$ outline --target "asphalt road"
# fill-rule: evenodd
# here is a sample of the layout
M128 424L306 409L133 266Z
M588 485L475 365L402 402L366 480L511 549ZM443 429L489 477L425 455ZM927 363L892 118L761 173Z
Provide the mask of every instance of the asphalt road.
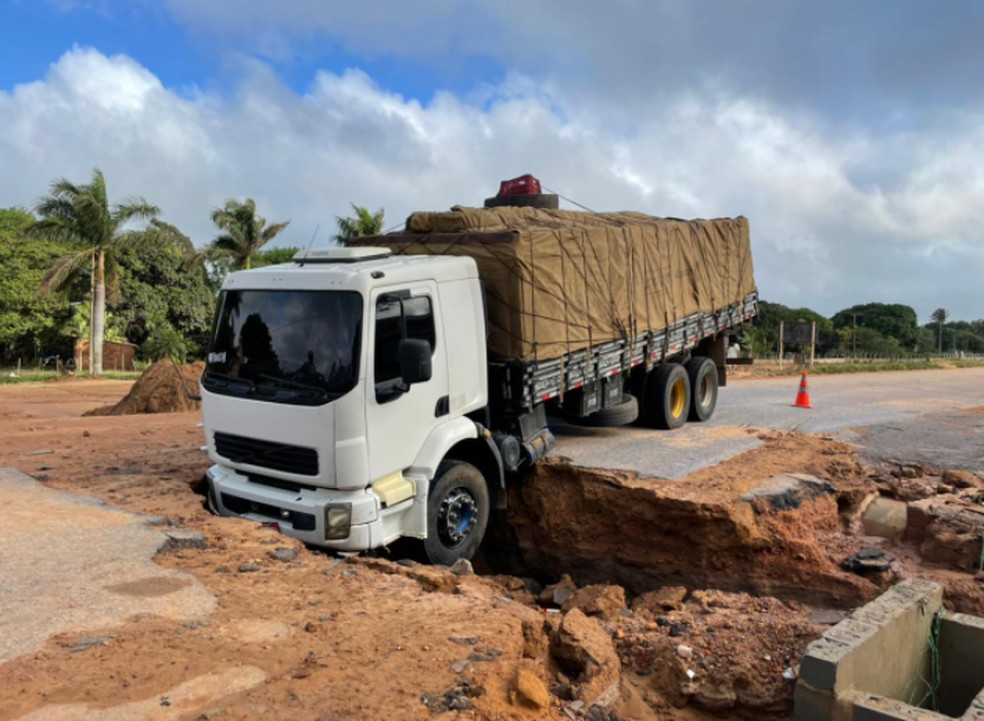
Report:
M560 423L552 424L558 443L553 455L565 457L582 466L635 471L647 476L679 478L699 468L715 464L761 443L748 428L778 429L835 435L858 446L863 462L890 461L978 471L984 470L984 368L965 369L891 372L809 376L812 409L793 408L800 377L787 377L733 380L720 391L716 413L708 423L690 423L676 431L654 431L630 427L615 429L587 429Z

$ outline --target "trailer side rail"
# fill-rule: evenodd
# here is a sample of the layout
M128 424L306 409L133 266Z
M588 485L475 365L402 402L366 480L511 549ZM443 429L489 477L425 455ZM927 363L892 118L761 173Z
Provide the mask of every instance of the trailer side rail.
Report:
M703 340L749 321L756 315L758 303L757 293L753 292L740 301L713 312L693 314L666 328L641 334L629 342L624 340L611 342L574 352L560 358L536 363L511 362L490 364L494 378L500 382L503 403L517 412L528 412L537 404L559 397L564 393L577 390L589 384L624 373L643 363L650 367L668 358L690 350Z

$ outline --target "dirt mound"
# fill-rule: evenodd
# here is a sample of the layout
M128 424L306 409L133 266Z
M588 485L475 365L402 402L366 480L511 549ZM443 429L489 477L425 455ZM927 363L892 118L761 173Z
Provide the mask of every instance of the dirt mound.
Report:
M188 397L189 393L197 395L199 379L204 369L204 362L198 362L177 366L169 360L163 360L152 364L134 384L128 394L116 404L99 408L86 412L85 416L127 415L149 413L170 413L196 410L200 407L200 403Z

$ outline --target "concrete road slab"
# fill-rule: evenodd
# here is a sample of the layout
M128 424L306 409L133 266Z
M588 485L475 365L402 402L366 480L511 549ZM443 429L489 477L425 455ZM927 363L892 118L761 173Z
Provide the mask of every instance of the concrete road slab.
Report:
M68 631L95 632L117 624L142 612L180 620L194 620L210 614L217 602L193 576L159 566L152 559L167 539L163 531L149 525L145 517L113 509L96 500L49 489L14 469L0 467L0 497L5 501L0 529L0 664L41 647L51 635Z
M863 460L872 462L900 457L934 466L984 470L984 372L984 368L808 376L813 409L793 408L800 376L736 380L721 390L715 415L708 423L689 423L676 431L654 431L636 428L590 429L550 420L558 442L553 454L581 466L632 471L648 476L676 479L755 447L760 442L747 430L757 428L833 434L861 447ZM918 457L911 458L910 449L916 449Z

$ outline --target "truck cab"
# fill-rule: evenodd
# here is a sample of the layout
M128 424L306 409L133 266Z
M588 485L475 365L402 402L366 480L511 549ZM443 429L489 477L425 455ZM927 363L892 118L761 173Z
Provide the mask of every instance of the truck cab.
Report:
M484 533L492 498L503 492L503 461L488 429L475 418L487 405L488 388L482 291L474 261L463 257L392 256L386 248L336 248L309 253L290 264L229 274L221 289L211 347L200 385L208 453L214 464L207 473L209 503L214 511L275 525L284 533L308 543L341 551L358 551L383 546L402 536L423 539L428 559L445 564L473 554Z

